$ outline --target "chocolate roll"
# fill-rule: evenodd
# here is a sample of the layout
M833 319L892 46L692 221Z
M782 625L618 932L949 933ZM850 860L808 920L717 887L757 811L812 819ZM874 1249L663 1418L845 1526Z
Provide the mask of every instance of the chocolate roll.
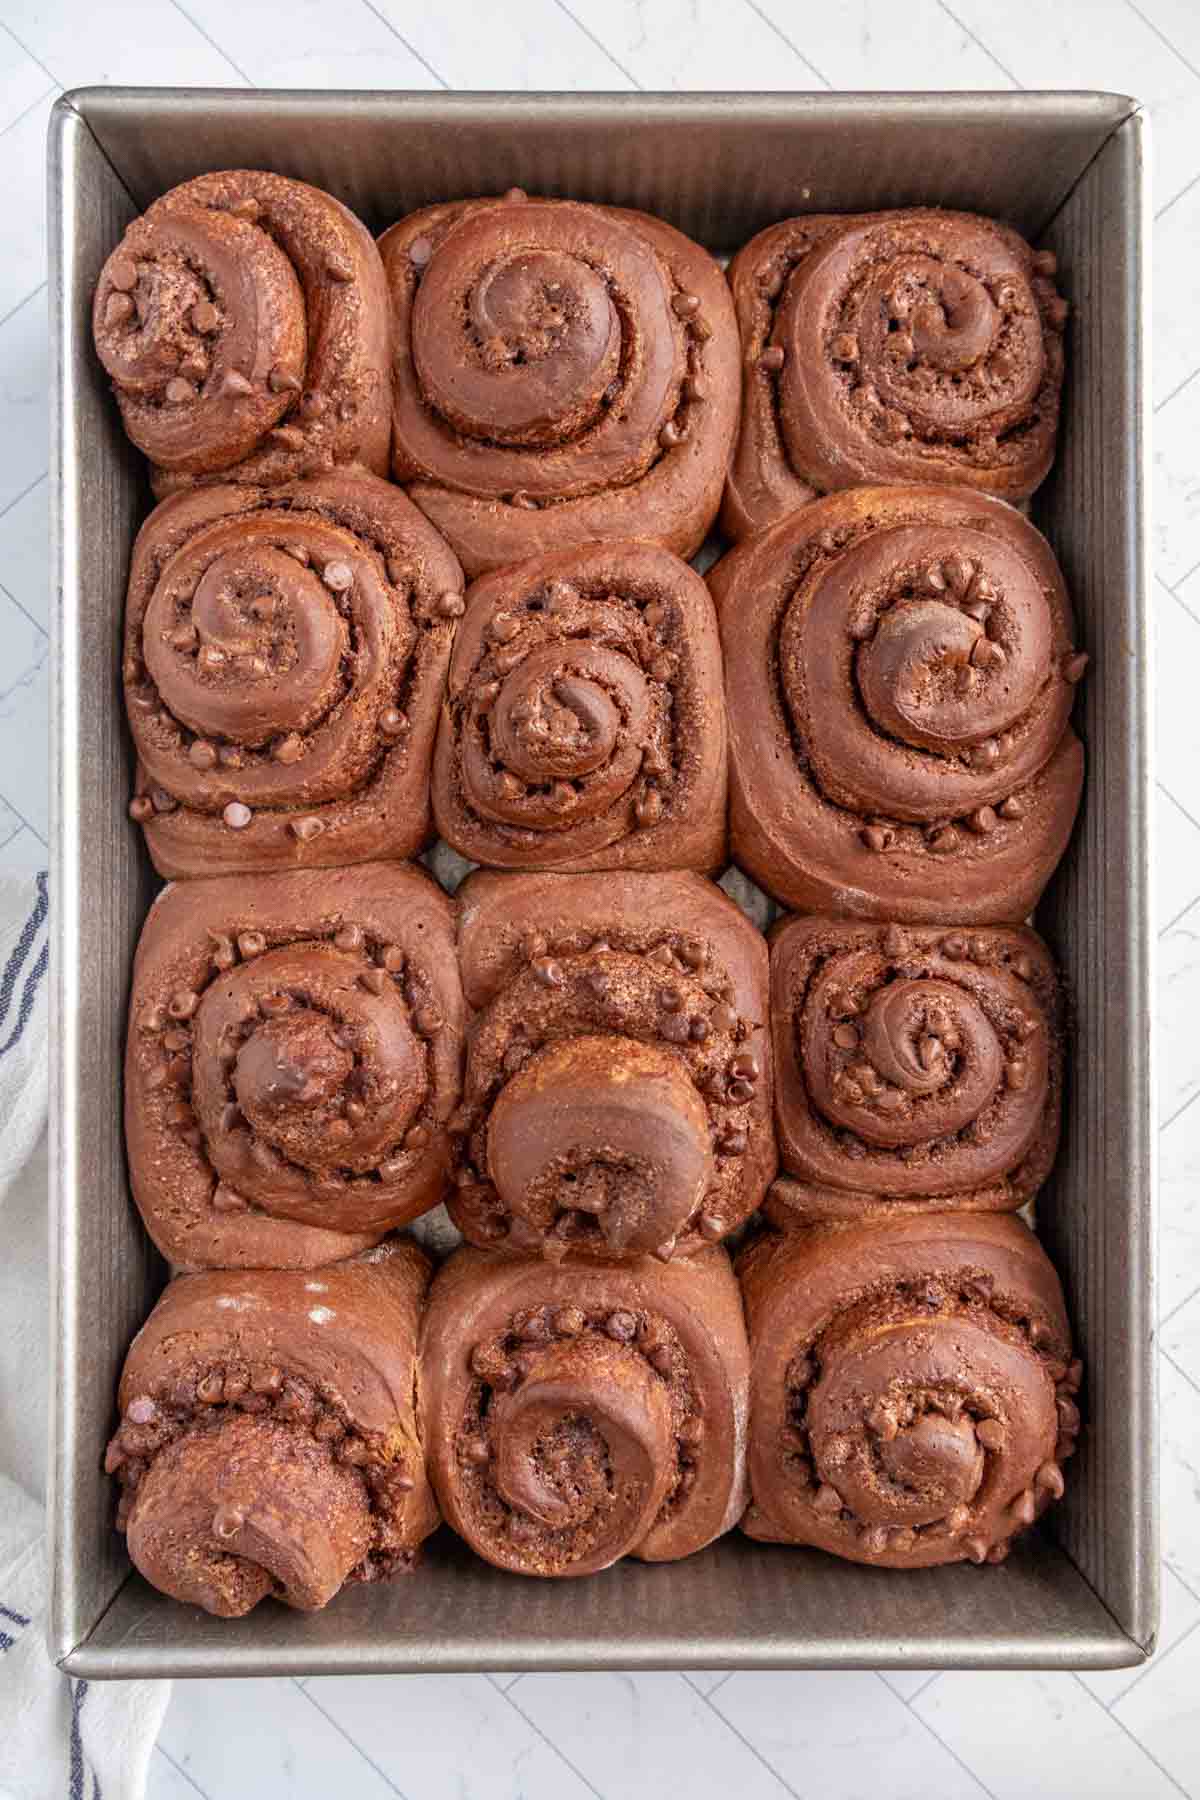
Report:
M472 875L460 891L460 953L466 998L473 1012L461 1109L455 1118L456 1186L448 1203L454 1221L473 1244L536 1250L548 1256L688 1255L739 1226L758 1205L776 1167L767 1014L766 944L724 893L699 876L682 872L663 875Z
M97 352L112 382L127 434L151 461L156 495L214 480L272 486L353 464L386 476L390 433L389 310L382 266L373 239L356 217L332 196L300 182L262 171L225 171L200 176L167 192L130 225L101 271L94 298L93 327Z
M710 575L723 637L730 734L732 851L736 861L775 897L794 909L929 923L1020 921L1031 911L1067 844L1081 795L1084 753L1069 723L1074 691L1089 659L1076 648L1073 617L1060 570L1044 538L1005 503L961 489L877 487L830 495L731 552Z
M135 958L125 1079L125 1128L132 1189L147 1229L161 1252L177 1267L315 1268L369 1246L442 1201L449 1158L448 1125L459 1098L464 1019L450 903L422 872L394 865L368 865L348 870L212 880L167 888L148 917Z
M782 222L755 236L733 260L729 272L742 342L744 381L742 420L722 510L722 528L736 540L770 525L821 493L869 483L951 482L1015 500L1031 495L1052 466L1058 424L1067 304L1055 290L1056 259L1051 252L1034 252L1016 232L989 219L962 213L914 209L863 215L812 215Z
M626 542L558 553L483 577L471 587L455 643L434 763L433 802L438 831L455 849L476 862L514 868L597 869L720 868L725 860L727 763L720 641L712 600L701 578L668 550Z
M136 1568L159 1591L221 1617L241 1617L268 1595L302 1611L320 1610L348 1582L373 1581L412 1570L417 1546L438 1524L415 1408L417 1334L431 1266L414 1244L397 1240L313 1277L280 1271L186 1274L171 1282L131 1347L119 1386L120 1425L108 1446L105 1467L123 1486L116 1519Z
M450 1258L436 1277L420 1343L429 1474L446 1520L482 1556L502 1569L532 1576L577 1576L596 1573L628 1554L652 1562L677 1560L702 1548L736 1524L746 1502L744 1452L748 1391L748 1358L740 1295L726 1254L716 1246L670 1266L568 1262L553 1267L532 1256L463 1249Z
M739 407L737 326L722 271L707 252L662 221L625 209L530 198L516 188L502 197L435 205L401 220L379 240L393 307L394 385L393 472L454 547L469 575L590 541L644 538L689 557L700 545L717 513Z
M775 1219L849 1217L899 1209L1013 1211L1034 1197L1052 1167L1059 1137L1063 1062L1063 1008L1060 984L1050 955L1035 933L1025 928L907 928L798 917L777 928L771 948L771 1007L778 1141L786 1176L775 1183L767 1207Z
M1058 1278L1034 1235L1014 1216L953 1214L815 1225L764 1235L738 1261L751 1344L752 1413L748 1457L752 1499L742 1527L752 1538L813 1546L856 1562L895 1568L1004 1561L1013 1539L1063 1493L1062 1464L1074 1451L1081 1418L1075 1400L1080 1381Z
M415 854L429 837L429 770L456 620L463 610L461 569L436 532L396 488L367 474L339 473L279 488L214 487L165 500L144 524L133 549L126 613L123 671L127 711L140 765L130 816L143 825L155 868L168 877L346 864Z

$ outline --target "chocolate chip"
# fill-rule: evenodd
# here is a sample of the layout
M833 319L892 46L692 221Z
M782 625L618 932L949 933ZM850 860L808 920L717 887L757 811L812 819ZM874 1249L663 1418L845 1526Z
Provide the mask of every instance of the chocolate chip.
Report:
M172 404L182 404L196 397L196 390L191 383L179 377L174 377L166 383L165 392L165 399Z
M1007 659L1003 648L984 635L977 639L972 647L969 660L973 667L987 671L995 670L1003 666Z
M326 564L322 573L323 582L334 593L346 593L353 585L354 578L352 569L345 561L333 560Z
M117 255L111 259L106 272L110 285L121 292L131 292L137 283L138 275L136 264L126 255Z
M406 714L397 708L389 707L380 716L380 730L386 736L394 738L400 737L408 730L409 722Z
M781 346L773 345L763 351L758 360L758 367L765 373L778 373L784 366L786 359L786 352Z
M547 956L540 956L534 960L531 966L533 974L539 983L549 988L559 988L563 986L565 978L560 963Z
M690 319L697 313L700 306L699 296L689 292L680 292L673 296L671 304L677 316L684 319Z
M605 1322L605 1330L608 1336L617 1342L628 1343L632 1341L637 1331L637 1318L632 1314L622 1309L610 1314Z
M143 824L153 816L155 810L151 799L146 795L137 795L129 803L129 815L135 822Z
M109 296L105 312L105 324L111 327L115 327L128 321L136 312L135 302L128 293L118 292Z

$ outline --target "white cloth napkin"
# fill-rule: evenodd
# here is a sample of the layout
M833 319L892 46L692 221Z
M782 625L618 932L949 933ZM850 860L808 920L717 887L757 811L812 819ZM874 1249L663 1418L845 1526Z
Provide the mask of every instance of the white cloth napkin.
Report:
M4 1247L0 1259L0 1619L0 1795L10 1800L139 1800L145 1790L147 1768L171 1689L167 1682L92 1683L64 1676L51 1662L45 1644L49 1575L44 1513L47 1399L48 1236L45 1128L48 1069L48 879L43 873L31 878L0 877L0 1210Z

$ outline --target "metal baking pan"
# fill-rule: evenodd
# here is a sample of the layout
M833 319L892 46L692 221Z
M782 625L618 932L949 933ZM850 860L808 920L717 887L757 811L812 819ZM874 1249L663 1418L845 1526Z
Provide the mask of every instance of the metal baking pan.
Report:
M1128 1667L1150 1654L1157 1620L1154 1421L1154 1191L1150 1033L1148 646L1143 412L1146 225L1144 123L1133 100L1105 94L593 96L222 92L87 89L59 100L50 131L50 194L54 362L56 618L54 1216L57 1262L52 1652L66 1670L85 1677L598 1667ZM424 203L508 187L644 207L726 254L767 223L796 213L934 203L999 215L1057 254L1072 307L1065 425L1057 467L1033 506L1065 566L1093 669L1081 695L1089 769L1081 824L1037 919L1064 966L1074 1005L1074 1049L1063 1153L1039 1205L1039 1227L1063 1275L1087 1369L1086 1429L1063 1507L999 1569L890 1573L731 1538L677 1566L623 1565L583 1583L524 1582L493 1570L441 1532L416 1579L344 1592L324 1613L307 1617L272 1604L231 1623L168 1602L132 1574L113 1526L114 1494L100 1467L122 1355L164 1279L128 1196L118 1082L131 954L156 882L126 815L132 770L119 689L119 646L128 548L149 500L139 456L126 444L91 345L90 293L102 262L128 220L165 189L208 168L268 167L331 189L377 229Z

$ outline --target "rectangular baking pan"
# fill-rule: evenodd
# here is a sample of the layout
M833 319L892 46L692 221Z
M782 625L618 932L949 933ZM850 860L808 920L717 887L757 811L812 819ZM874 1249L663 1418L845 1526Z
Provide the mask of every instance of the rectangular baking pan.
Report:
M56 727L54 877L56 1019L53 1094L56 1406L53 1428L54 1656L74 1675L97 1677L609 1667L1117 1667L1144 1661L1156 1631L1153 1225L1147 600L1143 405L1146 229L1144 124L1135 101L1106 94L591 96L222 92L87 89L59 100L50 132L51 283L55 380ZM678 1566L623 1565L583 1583L527 1582L497 1573L441 1532L416 1579L346 1592L315 1617L268 1605L233 1623L167 1602L132 1574L113 1526L114 1494L100 1467L120 1362L164 1279L129 1198L123 1155L119 1076L132 949L156 883L126 814L132 771L120 700L119 647L128 548L149 502L140 459L126 443L91 344L90 290L126 222L169 186L207 169L270 167L332 190L377 229L429 201L521 187L647 208L725 254L767 223L803 210L857 210L927 202L999 215L1057 254L1072 307L1065 423L1057 466L1033 508L1064 564L1093 668L1081 691L1088 774L1081 824L1037 919L1065 968L1075 1015L1063 1154L1039 1205L1039 1227L1063 1275L1087 1370L1084 1434L1063 1507L999 1569L893 1573L731 1538Z

